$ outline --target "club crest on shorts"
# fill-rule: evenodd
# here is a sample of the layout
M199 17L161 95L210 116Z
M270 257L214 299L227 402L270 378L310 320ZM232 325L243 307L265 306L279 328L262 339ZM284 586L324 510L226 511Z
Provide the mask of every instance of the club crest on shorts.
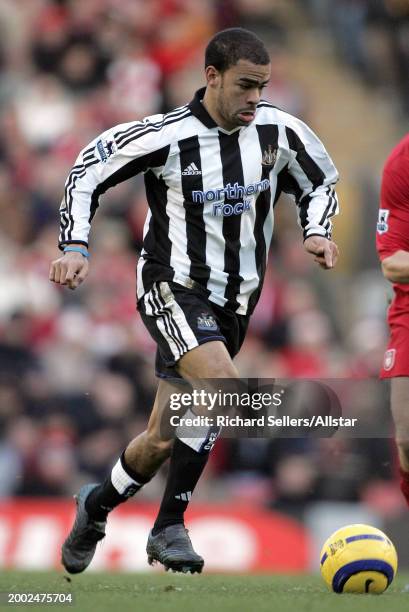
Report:
M217 331L218 329L217 323L213 315L206 313L201 313L201 315L197 317L197 327L199 330L206 331Z
M384 357L384 361L383 366L385 371L388 371L392 369L395 363L396 351L396 349L389 349L385 352Z
M380 235L388 231L388 224L387 222L390 210L386 209L379 209L377 227L377 231Z

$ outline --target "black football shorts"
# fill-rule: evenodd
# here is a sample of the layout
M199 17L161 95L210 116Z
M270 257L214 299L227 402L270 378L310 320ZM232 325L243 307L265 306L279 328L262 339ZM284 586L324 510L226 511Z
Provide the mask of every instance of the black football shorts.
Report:
M179 359L190 350L209 341L218 340L224 342L229 353L232 358L238 353L245 337L249 320L249 316L237 314L231 311L226 310L209 301L206 294L200 287L188 288L173 282L160 281L153 284L151 289L138 300L138 309L146 327L157 344L156 363L156 375L161 378L181 378L175 367Z

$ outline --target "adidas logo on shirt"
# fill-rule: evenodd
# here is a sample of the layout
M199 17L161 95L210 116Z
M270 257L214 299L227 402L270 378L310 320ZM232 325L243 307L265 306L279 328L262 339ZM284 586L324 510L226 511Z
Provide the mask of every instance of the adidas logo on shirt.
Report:
M185 492L178 495L175 495L175 498L184 501L190 501L192 494L191 490L187 492Z
M182 175L200 175L202 174L200 170L197 167L193 161L192 163L187 166L182 172Z

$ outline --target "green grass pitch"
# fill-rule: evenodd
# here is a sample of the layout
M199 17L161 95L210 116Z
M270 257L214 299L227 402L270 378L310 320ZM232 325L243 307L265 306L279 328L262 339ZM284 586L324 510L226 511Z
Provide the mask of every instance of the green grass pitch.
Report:
M0 574L1 610L65 610L75 612L120 612L124 611L141 612L284 612L344 612L377 611L400 612L409 608L409 593L402 592L409 579L409 575L399 574L389 589L383 595L337 595L329 592L319 576L243 575L184 575L169 573L141 574L97 573L87 572L67 579L67 574L60 572L38 572L4 571ZM74 602L70 605L53 604L11 605L4 602L4 593L9 592L68 592L73 594Z

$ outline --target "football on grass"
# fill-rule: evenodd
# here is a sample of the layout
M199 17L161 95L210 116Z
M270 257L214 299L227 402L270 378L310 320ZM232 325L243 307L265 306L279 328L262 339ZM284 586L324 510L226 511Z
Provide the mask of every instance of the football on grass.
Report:
M321 574L331 590L337 593L383 593L391 583L397 571L397 554L394 546L390 539L379 529L365 524L351 524L337 530L326 540L321 550L320 559Z

